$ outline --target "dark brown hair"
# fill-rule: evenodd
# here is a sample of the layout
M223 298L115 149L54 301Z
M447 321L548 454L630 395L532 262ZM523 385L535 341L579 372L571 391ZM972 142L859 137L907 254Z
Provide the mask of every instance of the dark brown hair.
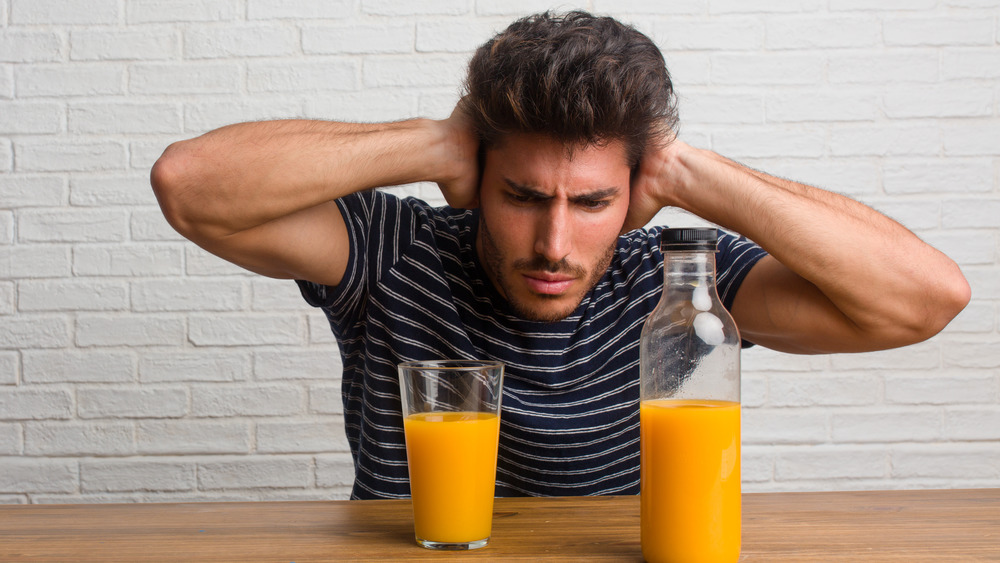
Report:
M560 16L547 12L519 19L478 49L470 61L464 101L485 150L497 146L509 133L544 133L563 142L569 147L578 144L598 144L616 140L624 141L631 166L637 164L648 142L668 142L677 123L676 105L671 80L660 51L650 39L638 31L609 17L598 17L582 11L574 11Z

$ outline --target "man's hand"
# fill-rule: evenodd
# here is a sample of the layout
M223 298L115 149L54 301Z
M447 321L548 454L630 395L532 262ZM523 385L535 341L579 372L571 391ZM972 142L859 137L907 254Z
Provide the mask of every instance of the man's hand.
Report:
M463 99L459 101L449 118L437 122L446 138L446 154L441 155L443 172L436 182L449 205L456 208L475 208L479 206L480 167L478 161L479 140L474 131Z
M675 138L671 138L663 144L650 144L640 162L639 166L632 179L628 212L623 227L622 233L644 227L664 207L673 205L671 195L677 184L677 172L680 168L675 165L678 153L691 147Z

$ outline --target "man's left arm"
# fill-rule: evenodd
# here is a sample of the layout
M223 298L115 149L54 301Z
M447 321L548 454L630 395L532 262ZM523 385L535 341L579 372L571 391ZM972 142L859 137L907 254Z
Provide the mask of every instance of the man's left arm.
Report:
M938 333L965 307L970 298L970 287L956 264L895 221L862 204L838 194L775 177L748 168L712 152L677 142L647 152L634 179L627 226L640 225L664 205L682 208L723 227L747 236L770 253L753 267L741 285L731 310L744 339L773 349L799 353L854 352L892 348L922 341Z

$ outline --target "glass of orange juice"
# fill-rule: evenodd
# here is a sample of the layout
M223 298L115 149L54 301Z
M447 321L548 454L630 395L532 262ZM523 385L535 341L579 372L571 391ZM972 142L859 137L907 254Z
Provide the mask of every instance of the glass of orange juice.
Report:
M405 437L416 540L419 545L433 549L460 550L481 548L487 544L491 533L504 364L500 362L470 360L405 361L398 366Z

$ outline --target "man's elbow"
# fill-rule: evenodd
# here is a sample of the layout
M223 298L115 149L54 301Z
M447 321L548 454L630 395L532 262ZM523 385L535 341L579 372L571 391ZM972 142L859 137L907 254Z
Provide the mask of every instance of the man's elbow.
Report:
M154 164L150 172L150 184L165 218L172 227L187 238L191 238L194 233L196 221L192 218L193 210L191 203L194 187L190 153L184 146L184 142L171 144Z
M971 298L971 287L957 265L953 264L948 270L941 273L934 287L928 289L920 318L911 324L912 343L926 340L940 333L968 304Z

